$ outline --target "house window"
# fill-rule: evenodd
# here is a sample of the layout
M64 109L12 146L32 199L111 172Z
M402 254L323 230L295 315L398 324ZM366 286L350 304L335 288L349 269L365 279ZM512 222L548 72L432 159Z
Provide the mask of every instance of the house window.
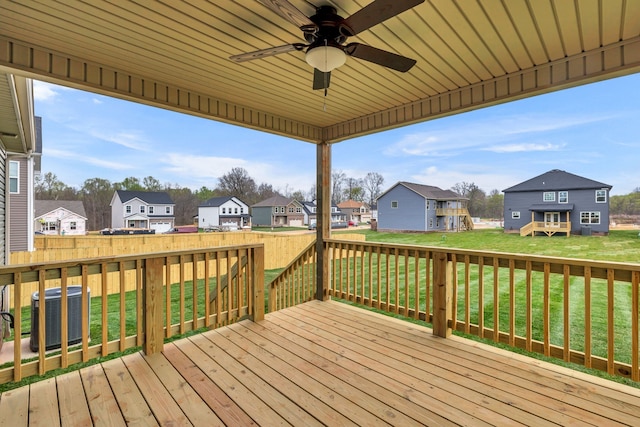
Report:
M69 226L70 230L76 230L77 228L77 223L74 221L73 221L69 223Z
M130 221L129 223L129 227L131 228L135 228L136 224L135 225L135 221Z
M240 213L243 214L244 212L244 210L242 206L240 209Z
M132 213L132 209L131 205L126 205L125 207L125 211L127 214L131 214Z
M580 223L583 224L600 224L600 214L599 210L594 212L580 212Z
M141 213L145 213L145 206L143 205L141 205L139 209L140 214Z
M606 203L606 190L596 190L596 203Z
M520 219L520 211L512 211L512 219Z
M289 213L294 213L294 208L293 207L289 207Z
M398 208L398 201L391 201L391 208L394 209Z
M19 194L19 166L20 166L18 161L9 161L9 188L11 194Z
M57 229L57 222L55 221L51 222L46 222L44 225L44 230L52 231L56 231Z
M154 207L152 206L150 206L148 212L149 210L149 214L154 214Z
M558 202L561 203L568 203L568 191L559 191L558 194Z
M316 213L316 207L312 207L311 210L312 213Z
M301 213L301 211L302 211L300 207L297 207L296 209L296 213Z
M224 206L222 209L222 214L226 214L226 209Z
M165 209L165 213L167 214L171 214L171 207L169 206L168 205Z
M547 202L551 202L555 201L555 192L544 192L543 195L543 201Z
M234 214L238 214L238 208L234 208Z
M432 229L433 227L433 218L429 218L429 229Z

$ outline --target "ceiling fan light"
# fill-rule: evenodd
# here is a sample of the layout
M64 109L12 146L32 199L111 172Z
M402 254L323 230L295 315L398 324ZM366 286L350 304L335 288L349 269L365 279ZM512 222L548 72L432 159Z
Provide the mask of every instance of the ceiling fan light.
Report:
M332 46L317 46L307 51L305 57L306 62L313 67L323 72L329 72L342 65L346 62L346 55L343 50Z

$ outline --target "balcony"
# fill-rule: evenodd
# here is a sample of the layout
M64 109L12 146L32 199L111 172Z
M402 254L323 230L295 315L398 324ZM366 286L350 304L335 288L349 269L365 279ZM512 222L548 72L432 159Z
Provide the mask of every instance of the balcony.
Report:
M61 425L114 425L141 422L168 425L372 425L549 424L634 425L640 412L640 390L450 334L454 330L493 341L505 347L521 348L639 381L638 344L640 265L349 241L331 239L325 240L322 258L311 243L265 290L263 245L247 245L0 268L0 285L12 286L14 307L30 285L43 292L48 287L82 286L86 293L91 288L91 309L83 298L83 320L90 310L100 310L99 325L83 323L82 343L47 352L43 336L35 360L22 360L20 345L14 345L14 365L0 368L0 381L7 383L93 359L101 363L2 393L0 397L0 425L36 425L43 422ZM339 299L415 320L418 325L330 299ZM17 344L23 328L21 310L14 308ZM317 266L325 270L328 285L317 286ZM46 304L40 305L40 330L46 330ZM606 313L595 312L595 298L605 298ZM562 294L561 308L551 305L551 292ZM131 354L105 361L97 360L127 350ZM67 331L66 316L60 316L61 331ZM62 297L62 312L69 310Z

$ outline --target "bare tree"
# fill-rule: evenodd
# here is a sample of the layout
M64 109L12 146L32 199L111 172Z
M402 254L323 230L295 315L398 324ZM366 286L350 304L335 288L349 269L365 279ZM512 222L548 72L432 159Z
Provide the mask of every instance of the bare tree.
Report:
M40 200L78 200L77 190L75 188L68 186L58 179L56 175L50 172L48 172L43 175L35 177L34 187L35 199Z
M342 200L342 186L346 178L346 174L341 170L334 170L331 175L332 189L331 200L332 204L339 204Z
M468 209L471 216L480 216L485 213L486 193L473 183L461 182L462 183L457 183L450 189L465 198L469 199L468 204Z
M366 192L366 197L368 201L369 206L372 206L377 198L382 192L382 186L384 183L384 177L380 174L376 172L369 172L364 178L362 183L363 187Z
M251 205L257 202L257 187L255 182L244 168L236 167L219 178L219 190L223 195L234 196Z

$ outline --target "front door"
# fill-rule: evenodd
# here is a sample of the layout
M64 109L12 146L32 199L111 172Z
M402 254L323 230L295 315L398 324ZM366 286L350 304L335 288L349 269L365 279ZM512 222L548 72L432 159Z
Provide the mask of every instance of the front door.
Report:
M545 212L545 227L559 227L560 225L560 213L558 212Z

